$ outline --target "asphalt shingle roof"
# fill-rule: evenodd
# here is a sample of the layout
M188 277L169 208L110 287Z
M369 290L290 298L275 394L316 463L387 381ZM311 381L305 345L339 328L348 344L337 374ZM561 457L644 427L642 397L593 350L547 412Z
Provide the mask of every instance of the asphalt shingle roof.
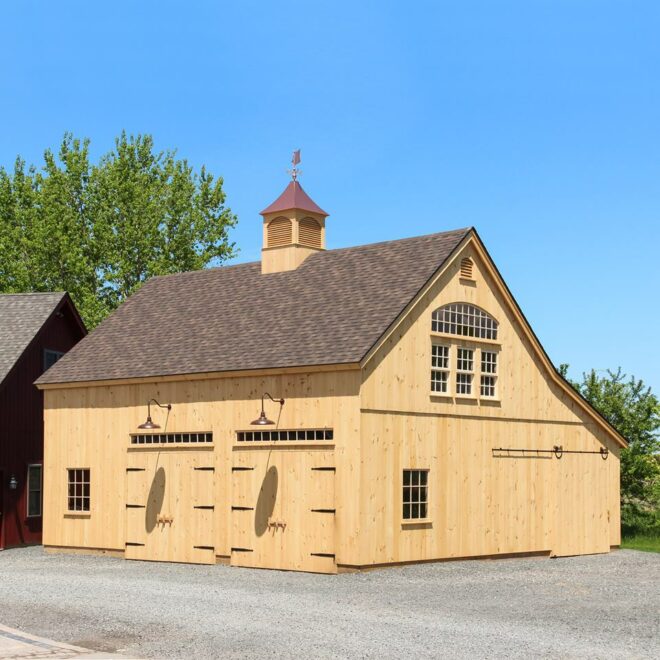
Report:
M2 383L14 365L22 355L32 340L39 331L66 294L62 292L48 293L0 294L0 383Z
M296 270L262 275L259 262L223 267L152 278L109 317L42 376L38 383L58 383L316 365L359 362L406 306L445 261L470 230L459 230L407 239L320 252L307 258Z

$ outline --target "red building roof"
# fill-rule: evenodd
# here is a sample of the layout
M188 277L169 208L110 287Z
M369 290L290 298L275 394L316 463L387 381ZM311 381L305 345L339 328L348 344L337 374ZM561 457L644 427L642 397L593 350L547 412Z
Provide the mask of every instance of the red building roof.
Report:
M262 215L294 209L303 210L322 215L327 217L329 214L322 210L305 192L300 184L295 180L290 182L284 191L274 202L261 212Z

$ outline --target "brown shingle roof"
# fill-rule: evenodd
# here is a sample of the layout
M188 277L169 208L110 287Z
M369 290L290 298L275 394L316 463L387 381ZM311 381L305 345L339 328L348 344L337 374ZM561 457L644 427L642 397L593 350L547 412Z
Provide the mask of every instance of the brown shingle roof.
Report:
M0 383L2 383L20 357L62 300L66 294L62 292L50 293L0 294Z
M36 382L44 384L226 371L359 362L447 258L470 230L462 229L443 233L313 254L294 271L262 275L259 262L153 278Z

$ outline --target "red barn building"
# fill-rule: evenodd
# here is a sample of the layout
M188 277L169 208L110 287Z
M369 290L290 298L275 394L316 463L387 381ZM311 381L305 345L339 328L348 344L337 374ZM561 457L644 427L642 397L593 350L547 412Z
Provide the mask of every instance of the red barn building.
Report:
M86 334L86 329L67 293L0 294L0 548L41 543L42 528L43 394L33 384L36 379L70 349Z

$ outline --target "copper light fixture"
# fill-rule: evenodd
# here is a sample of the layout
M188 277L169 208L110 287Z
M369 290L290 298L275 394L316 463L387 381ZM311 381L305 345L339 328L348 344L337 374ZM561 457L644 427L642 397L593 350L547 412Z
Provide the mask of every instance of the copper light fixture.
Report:
M257 425L261 426L266 425L273 425L276 423L271 420L267 418L265 414L264 403L264 398L267 397L273 402L278 403L282 406L284 405L285 401L284 399L275 399L267 392L262 395L261 400L261 412L259 418L251 422L251 425Z
M154 423L152 420L150 412L150 405L153 401L158 407L165 408L170 412L172 407L170 403L165 405L159 403L156 399L150 399L147 404L148 408L148 414L146 422L138 426L138 429L147 430L153 430L161 428L159 425Z

